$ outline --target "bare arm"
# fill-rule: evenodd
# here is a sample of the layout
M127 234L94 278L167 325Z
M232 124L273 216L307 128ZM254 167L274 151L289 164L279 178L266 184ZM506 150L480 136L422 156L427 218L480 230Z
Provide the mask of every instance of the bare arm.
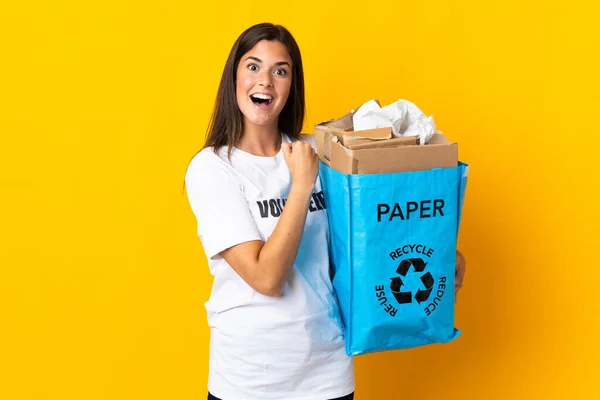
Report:
M303 232L308 209L318 170L318 158L310 144L298 141L291 145L286 143L282 144L285 160L292 174L292 186L285 206L274 231L266 242L258 241L252 241L239 244L221 252L223 257L248 285L261 294L269 296L281 296L285 280L296 258Z

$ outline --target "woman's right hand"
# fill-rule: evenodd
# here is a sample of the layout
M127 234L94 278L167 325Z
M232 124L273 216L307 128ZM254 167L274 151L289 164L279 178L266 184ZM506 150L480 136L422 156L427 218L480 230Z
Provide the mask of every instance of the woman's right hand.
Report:
M312 192L319 170L318 157L316 153L310 144L299 140L292 143L282 143L282 149L284 158L292 176L292 185L310 190Z

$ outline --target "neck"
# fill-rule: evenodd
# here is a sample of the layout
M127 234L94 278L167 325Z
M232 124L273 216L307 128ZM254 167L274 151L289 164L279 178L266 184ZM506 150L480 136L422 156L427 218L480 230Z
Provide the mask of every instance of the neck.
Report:
M281 147L281 134L279 131L277 124L266 127L248 124L244 124L244 132L241 139L236 145L237 148L244 151L257 156L270 157L277 155Z

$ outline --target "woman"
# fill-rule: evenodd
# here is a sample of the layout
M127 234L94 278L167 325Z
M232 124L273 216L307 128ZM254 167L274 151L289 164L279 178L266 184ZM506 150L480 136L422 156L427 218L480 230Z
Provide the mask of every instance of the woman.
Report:
M198 222L198 230L214 280L211 296L206 305L210 328L209 399L233 400L250 399L305 400L352 399L354 390L353 361L345 353L339 307L329 278L328 229L326 212L319 202L318 158L309 139L300 135L304 116L304 81L300 51L292 35L283 27L270 24L260 24L247 29L235 42L227 60L221 81L205 147L191 162L186 175L188 198Z

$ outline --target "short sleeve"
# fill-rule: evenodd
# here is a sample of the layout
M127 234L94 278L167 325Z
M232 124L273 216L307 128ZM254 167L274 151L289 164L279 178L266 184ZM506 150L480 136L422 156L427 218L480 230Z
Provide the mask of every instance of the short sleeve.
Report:
M241 184L236 179L222 160L209 149L205 149L195 156L188 168L185 179L189 203L196 218L198 226L197 232L202 242L206 256L211 259L224 250L241 243L254 240L262 240L257 227L242 191Z

